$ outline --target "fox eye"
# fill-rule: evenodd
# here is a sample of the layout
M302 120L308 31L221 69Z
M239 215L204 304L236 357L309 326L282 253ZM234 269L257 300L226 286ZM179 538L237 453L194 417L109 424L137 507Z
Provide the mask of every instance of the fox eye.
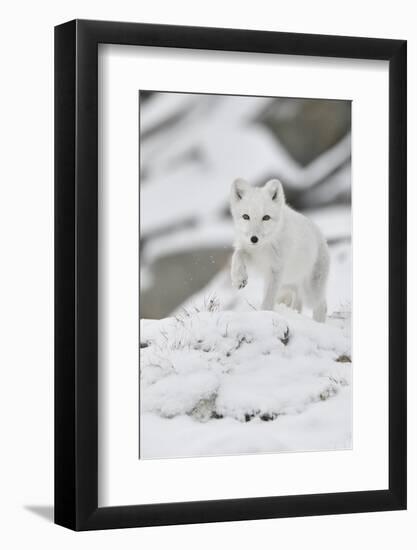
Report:
M264 215L262 219L263 221L267 221L271 219L269 215Z
M242 218L246 220L249 220L250 219L249 215L245 214L243 214Z

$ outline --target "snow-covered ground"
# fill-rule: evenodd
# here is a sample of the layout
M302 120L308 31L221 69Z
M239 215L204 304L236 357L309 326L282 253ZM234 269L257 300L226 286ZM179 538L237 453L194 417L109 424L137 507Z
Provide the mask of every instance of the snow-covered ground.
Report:
M279 306L276 312L254 311L240 312L220 310L216 299L210 299L200 311L196 308L185 309L176 316L159 321L141 320L141 458L148 458L327 449L345 449L351 447L351 372L350 319L347 313L330 318L327 324L320 324L283 306Z

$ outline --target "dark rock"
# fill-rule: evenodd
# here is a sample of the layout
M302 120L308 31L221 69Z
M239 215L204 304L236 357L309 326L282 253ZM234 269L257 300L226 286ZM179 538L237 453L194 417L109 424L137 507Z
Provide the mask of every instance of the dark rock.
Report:
M337 100L280 98L268 106L261 117L261 120L279 140L295 160L303 166L307 165L338 142L351 130L351 101ZM285 116L284 111L291 109L291 116Z
M282 338L280 338L281 342L285 345L287 345L289 341L289 328L287 327L285 332Z
M150 287L140 292L140 318L160 319L169 315L189 297L207 285L217 272L224 268L230 257L231 249L227 248L204 248L197 250L184 251L158 258L151 266L153 281Z
M260 415L260 419L263 421L270 421L275 420L276 416L277 415L266 413L262 413L264 414Z
M336 358L335 362L346 363L351 363L351 357L345 354L343 354Z

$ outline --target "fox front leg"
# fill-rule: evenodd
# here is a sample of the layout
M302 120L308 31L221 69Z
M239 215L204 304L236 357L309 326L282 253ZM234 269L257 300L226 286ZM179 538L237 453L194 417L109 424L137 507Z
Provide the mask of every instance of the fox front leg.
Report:
M246 266L245 261L245 255L242 250L236 249L233 254L231 265L231 278L233 287L240 289L245 287L248 279Z
M264 299L262 305L262 310L267 310L272 311L277 297L281 282L281 274L280 270L271 270L267 275L266 282Z

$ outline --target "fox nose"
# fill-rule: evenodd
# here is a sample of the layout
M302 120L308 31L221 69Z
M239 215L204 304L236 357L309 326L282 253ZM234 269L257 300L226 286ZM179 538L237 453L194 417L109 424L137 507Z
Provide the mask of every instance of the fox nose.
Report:
M256 244L258 241L258 237L256 236L252 236L250 240L251 240L252 243Z

